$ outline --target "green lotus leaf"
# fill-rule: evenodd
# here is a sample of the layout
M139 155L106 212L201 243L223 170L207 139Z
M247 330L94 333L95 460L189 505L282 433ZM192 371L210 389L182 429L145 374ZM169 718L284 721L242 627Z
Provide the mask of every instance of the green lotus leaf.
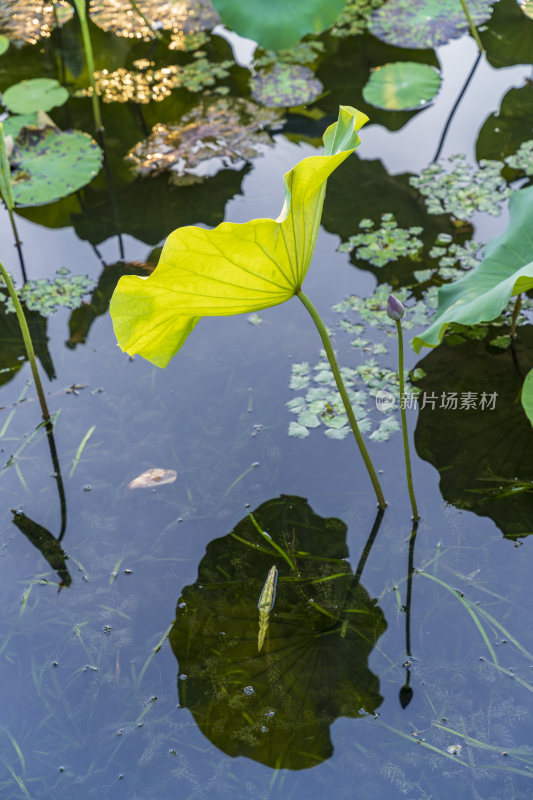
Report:
M26 80L11 86L3 93L2 104L13 113L22 114L29 114L40 110L48 111L55 107L63 105L68 98L68 92L57 80L48 78L35 78Z
M9 39L4 35L0 35L0 55L4 54L7 50L9 47Z
M460 0L390 0L372 14L369 26L370 32L379 39L389 44L409 48L433 48L459 37L469 30L469 25ZM479 25L490 18L495 0L467 0L469 12L475 26Z
M533 288L533 239L531 232L533 221L533 186L513 193L509 205L510 220L507 228L502 234L496 237L486 246L482 262L468 275L453 283L440 288L437 314L432 324L422 333L414 338L412 344L414 351L419 352L422 346L435 347L440 343L449 324L453 322L469 325L474 325L482 321L490 321L498 317L512 296Z
M533 104L533 83L528 81L523 87L510 89L501 102L500 109L488 117L482 127L476 142L476 156L478 160L485 159L507 160L509 156L514 156L524 142L533 139L533 118L531 111ZM517 176L516 168L505 166L502 174L508 178ZM7 128L4 122L4 130Z
M429 65L411 62L395 62L377 68L373 70L367 83L363 89L363 97L366 102L376 107L392 111L417 109L425 105L439 92L441 81L439 73L436 69Z
M324 135L324 155L305 158L284 176L285 203L278 219L259 219L244 223L224 223L211 230L191 226L175 230L167 239L158 266L147 280L129 275L120 279L112 299L110 309L119 346L130 354L138 353L160 367L165 366L178 351L201 316L223 316L258 311L284 302L296 294L301 287L311 261L319 227L327 178L360 144L356 131L367 121L367 117L351 107L341 105L338 121L327 129Z
M533 426L533 368L526 376L522 388L521 399L522 405L530 422Z
M345 4L345 0L279 0L245 0L213 0L213 4L225 25L240 35L254 40L264 48L279 50L294 45L305 35L311 33L320 33L332 25Z
M250 81L250 90L253 98L263 106L272 107L286 107L307 104L316 99L323 92L323 85L315 76L313 71L309 68L294 64L285 64L279 63L257 72Z
M70 194L90 182L100 169L102 161L102 152L94 140L86 133L79 131L71 131L59 132L51 128L40 130L25 129L17 139L16 150L11 161L17 166L12 175L15 202L22 204L49 203Z

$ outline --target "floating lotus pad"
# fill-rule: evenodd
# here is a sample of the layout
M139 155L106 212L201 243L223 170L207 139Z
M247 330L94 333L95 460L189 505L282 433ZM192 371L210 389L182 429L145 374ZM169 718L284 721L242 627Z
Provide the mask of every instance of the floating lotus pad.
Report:
M459 37L469 30L469 25L461 4L460 0L388 0L387 4L373 12L369 26L370 32L379 39L389 44L401 47L420 49L433 48ZM495 0L467 0L469 12L476 27L490 18Z
M43 130L25 129L17 139L16 148L11 159L16 168L12 176L15 201L22 204L49 203L70 194L88 183L99 172L102 161L102 152L94 140L86 133L79 131L58 132L50 127Z
M367 83L363 89L363 97L365 102L382 109L394 111L415 109L426 105L439 91L441 83L441 78L438 70L429 65L411 62L395 62L377 68L373 70Z
M313 101L323 92L323 85L315 76L311 69L293 64L277 64L259 72L250 80L250 88L252 96L256 101L267 107L286 107L303 105Z
M55 107L63 105L68 98L68 92L56 79L42 78L25 80L8 88L2 95L2 104L12 112L19 114L30 114L40 110L48 111Z

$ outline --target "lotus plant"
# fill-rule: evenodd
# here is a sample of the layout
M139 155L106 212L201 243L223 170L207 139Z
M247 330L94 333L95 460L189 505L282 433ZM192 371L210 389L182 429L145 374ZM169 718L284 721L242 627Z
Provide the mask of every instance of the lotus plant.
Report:
M284 176L285 201L278 219L257 219L238 224L225 222L210 230L194 226L182 227L172 232L166 241L157 267L149 277L125 276L121 278L112 297L110 309L119 346L131 355L137 353L163 368L181 347L202 316L220 316L256 312L298 297L310 314L318 330L352 429L366 466L380 507L384 508L386 504L379 481L361 434L347 394L327 331L317 311L301 288L311 262L320 224L327 178L361 143L356 131L369 119L364 114L349 106L341 106L337 122L327 128L324 137L324 155L305 158Z
M413 520L418 521L420 518L415 498L412 477L411 464L405 408L404 401L404 367L403 336L401 320L405 313L405 309L402 303L391 294L388 299L387 308L387 314L396 323L398 340L399 356L399 365L398 369L399 375L400 408L407 480L409 494L413 515Z

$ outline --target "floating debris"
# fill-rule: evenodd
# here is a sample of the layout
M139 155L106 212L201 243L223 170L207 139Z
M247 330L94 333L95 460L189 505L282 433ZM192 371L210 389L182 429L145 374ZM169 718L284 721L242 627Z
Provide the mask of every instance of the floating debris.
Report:
M141 175L156 175L168 170L172 171L174 178L188 181L201 180L202 176L191 174L192 170L201 166L205 171L214 174L223 166L238 166L260 154L263 148L271 143L271 138L265 130L280 123L280 113L264 109L247 100L219 98L209 105L203 103L181 118L181 122L173 125L156 124L147 140L136 145L125 158L134 165L134 171Z
M146 471L128 483L127 488L131 489L146 488L153 488L160 485L173 483L177 477L177 473L175 470L159 468L153 468Z
M181 0L174 2L170 0L136 0L136 5L141 13L135 10L130 0L91 0L89 11L91 20L102 29L123 37L147 40L154 39L153 31L162 29L171 31L177 37L211 29L221 21L210 0Z

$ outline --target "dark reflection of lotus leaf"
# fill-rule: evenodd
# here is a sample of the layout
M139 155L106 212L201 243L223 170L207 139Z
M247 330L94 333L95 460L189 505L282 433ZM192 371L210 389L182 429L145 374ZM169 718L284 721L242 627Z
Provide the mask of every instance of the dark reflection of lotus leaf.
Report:
M338 716L358 717L375 711L381 702L378 679L367 667L368 656L387 626L381 611L360 584L347 562L346 527L341 520L316 516L304 499L290 495L267 501L252 513L254 520L271 538L262 536L249 517L245 517L228 536L211 541L199 566L197 583L184 589L170 636L171 645L179 664L178 692L181 705L189 708L203 733L220 749L233 757L243 755L274 768L301 769L311 767L332 756L333 749L328 728ZM259 597L273 564L279 572L275 600L262 650L258 652Z
M533 431L519 400L523 377L517 371L517 364L524 375L533 367L533 326L521 326L515 348L515 361L510 350L497 353L486 345L497 335L490 333L485 341L467 340L454 346L443 344L429 354L418 364L427 374L417 385L428 399L419 414L415 435L416 448L420 457L430 462L441 473L440 490L445 501L483 516L489 516L505 535L511 537L525 536L533 532L533 473L531 457L533 446ZM457 403L456 409L450 393L456 393ZM491 398L496 393L494 408Z
M432 48L443 44L462 35L468 30L469 24L460 0L389 0L383 7L376 10L371 17L369 28L373 35L389 44L403 47L422 48ZM468 0L468 9L474 25L478 26L490 18L495 0Z

